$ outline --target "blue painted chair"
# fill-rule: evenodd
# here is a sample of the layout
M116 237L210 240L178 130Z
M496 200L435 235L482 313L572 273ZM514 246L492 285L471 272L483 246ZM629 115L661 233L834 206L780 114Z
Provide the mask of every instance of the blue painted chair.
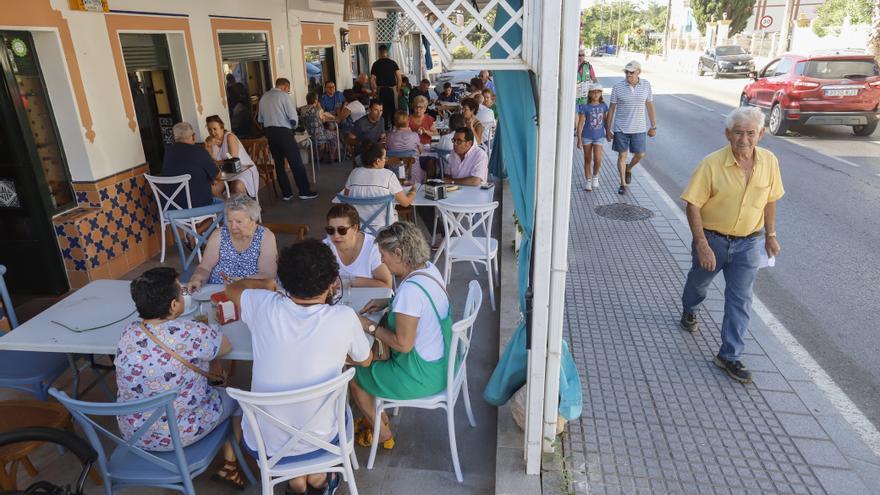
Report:
M386 157L403 158L409 158L418 156L417 150L388 150L386 153Z
M210 205L201 207L166 211L165 217L172 227L172 231L182 265L182 273L180 277L181 282L188 282L190 277L198 265L195 261L196 257L201 258L201 249L215 230L220 227L225 219L225 204L219 201ZM179 231L183 231L184 237L189 236L195 240L195 244L191 252L186 255L180 236ZM201 233L197 231L197 226L191 219L202 219L211 218L213 215L213 220L208 229Z
M361 215L361 230L374 236L378 235L378 229L372 225L380 216L384 211L385 217L383 227L391 224L393 203L394 196L390 195L368 198L347 196L342 194L337 194L336 196L339 202L352 205L360 211L359 206L380 206L367 216Z
M451 155L452 150L436 149L434 151L438 157L438 161L440 165L440 176L441 178L445 176L445 171L448 167L448 160L450 153Z
M48 400L47 392L50 386L66 371L70 368L71 362L65 354L44 352L14 351L0 351L0 387L17 389L32 393L40 400ZM18 323L3 275L6 271L6 267L0 264L0 297L3 303L4 309L0 311L0 318L4 310L12 329L17 327Z
M226 440L231 442L241 469L250 484L255 484L256 480L246 463L232 429L230 419L225 420L204 437L187 447L183 447L179 434L173 402L177 395L177 390L162 393L152 397L121 403L98 403L75 400L53 388L48 392L65 406L83 430L90 444L98 453L98 469L104 481L105 495L112 495L116 489L134 486L155 486L179 491L188 495L196 495L192 479L206 471ZM101 426L93 417L101 417L126 415L149 412L151 417L135 434L131 439L127 440ZM167 417L174 450L166 452L156 452L143 450L135 445L153 423L163 416ZM109 456L102 442L102 437L115 446Z

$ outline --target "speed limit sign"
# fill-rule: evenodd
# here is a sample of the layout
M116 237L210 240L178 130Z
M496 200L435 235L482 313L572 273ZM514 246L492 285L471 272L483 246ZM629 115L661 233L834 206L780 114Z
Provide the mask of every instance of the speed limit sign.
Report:
M765 29L770 27L773 23L773 19L770 15L766 15L761 18L760 22L760 26Z

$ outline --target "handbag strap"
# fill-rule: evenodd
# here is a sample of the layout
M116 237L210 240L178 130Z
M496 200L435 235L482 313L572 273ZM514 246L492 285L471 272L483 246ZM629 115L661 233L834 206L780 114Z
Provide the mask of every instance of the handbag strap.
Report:
M222 376L207 372L196 366L180 355L159 339L153 333L149 331L144 322L140 322L140 327L152 341L186 367L212 381L217 381L225 379Z

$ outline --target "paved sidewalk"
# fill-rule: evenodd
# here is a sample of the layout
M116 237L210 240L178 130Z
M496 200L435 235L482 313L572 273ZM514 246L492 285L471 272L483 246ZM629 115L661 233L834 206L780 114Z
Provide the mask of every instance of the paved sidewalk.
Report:
M710 362L719 348L719 331L723 310L722 284L714 284L699 316L701 331L692 335L679 329L680 295L690 261L690 233L659 187L640 165L627 194L619 197L616 166L606 155L598 191L583 192L583 153L576 153L573 177L567 291L566 335L579 368L584 391L583 418L570 424L563 441L569 479L576 493L669 493L730 494L734 493L857 494L880 493L880 458L867 447L758 317L754 315L743 361L754 371L754 383L743 387ZM654 214L649 220L614 220L599 215L595 207L610 204L611 213ZM620 201L648 210L621 208Z

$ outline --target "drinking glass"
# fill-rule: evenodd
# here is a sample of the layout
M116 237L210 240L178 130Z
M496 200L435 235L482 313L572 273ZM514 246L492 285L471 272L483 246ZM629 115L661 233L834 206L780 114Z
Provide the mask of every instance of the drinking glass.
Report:
M349 305L351 302L351 291L352 289L353 277L348 273L341 274L342 286L342 304Z

